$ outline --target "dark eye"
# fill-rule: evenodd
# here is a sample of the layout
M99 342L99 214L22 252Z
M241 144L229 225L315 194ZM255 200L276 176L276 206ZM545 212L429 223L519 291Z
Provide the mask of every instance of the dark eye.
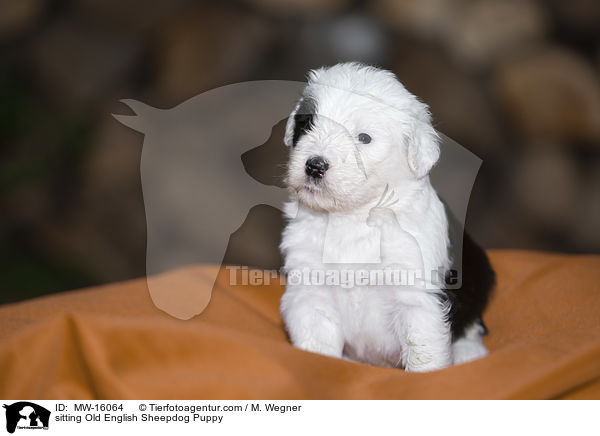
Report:
M358 136L359 143L360 142L364 144L368 144L371 142L371 138L368 134L364 133L360 133Z

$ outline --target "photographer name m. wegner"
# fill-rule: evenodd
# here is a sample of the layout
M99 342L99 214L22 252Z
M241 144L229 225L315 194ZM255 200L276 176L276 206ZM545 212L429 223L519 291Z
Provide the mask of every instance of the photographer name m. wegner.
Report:
M343 288L351 288L355 286L400 286L407 287L422 286L435 289L441 285L448 287L460 287L460 273L454 269L445 269L441 267L430 271L389 267L390 268L346 268L316 269L312 268L292 269L285 273L279 270L268 270L252 269L245 266L225 266L229 273L229 285L256 286L269 285L275 283L282 285L289 284L311 286L339 286Z

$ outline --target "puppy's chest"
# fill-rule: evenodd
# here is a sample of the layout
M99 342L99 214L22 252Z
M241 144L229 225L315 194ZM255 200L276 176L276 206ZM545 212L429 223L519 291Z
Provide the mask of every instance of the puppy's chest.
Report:
M381 234L378 228L371 227L366 224L366 217L358 216L339 216L334 214L330 214L327 221L326 230L323 235L323 263L343 263L358 264L370 263L375 264L380 262L380 246Z
M380 230L366 225L366 217L330 214L324 215L317 218L313 216L300 217L290 224L291 228L284 245L289 245L291 255L294 251L309 254L313 263L350 264L374 264L380 262Z

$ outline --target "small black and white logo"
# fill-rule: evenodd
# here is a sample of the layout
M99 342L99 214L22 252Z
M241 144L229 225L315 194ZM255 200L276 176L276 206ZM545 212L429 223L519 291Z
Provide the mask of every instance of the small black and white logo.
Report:
M8 405L2 405L6 410L6 430L10 433L14 433L16 429L48 429L49 421L51 412L45 408L34 403L25 401L21 401Z

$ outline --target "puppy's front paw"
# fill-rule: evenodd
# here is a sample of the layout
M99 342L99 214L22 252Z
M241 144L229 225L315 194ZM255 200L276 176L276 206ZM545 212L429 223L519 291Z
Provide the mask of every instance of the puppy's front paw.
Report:
M405 370L408 372L428 372L446 368L452 364L450 351L441 349L437 350L425 345L411 345L409 348L405 366Z
M407 364L404 371L411 372L429 372L439 370L451 365L448 363L432 362L434 361L423 364Z
M339 314L335 308L330 306L332 301L317 295L312 298L297 298L306 296L308 291L304 290L296 293L286 291L282 299L282 313L292 344L296 347L311 352L339 358L343 355L344 338Z

